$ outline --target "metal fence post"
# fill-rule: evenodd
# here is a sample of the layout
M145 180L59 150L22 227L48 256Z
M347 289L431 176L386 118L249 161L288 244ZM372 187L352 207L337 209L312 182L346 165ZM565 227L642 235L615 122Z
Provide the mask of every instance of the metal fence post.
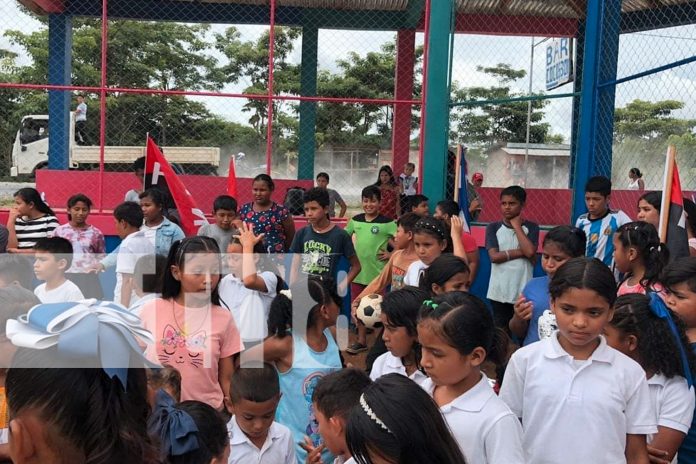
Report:
M49 141L48 169L69 169L70 131L70 117L71 92L63 90L50 90L49 95L48 111L49 115L49 132L52 136ZM52 85L71 85L72 31L72 17L64 14L51 14L49 18L49 48L48 71L48 83Z

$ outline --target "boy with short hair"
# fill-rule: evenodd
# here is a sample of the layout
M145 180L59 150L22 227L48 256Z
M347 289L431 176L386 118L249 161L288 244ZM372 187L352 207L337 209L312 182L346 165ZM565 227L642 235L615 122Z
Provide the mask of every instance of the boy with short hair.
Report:
M16 285L29 290L33 288L34 271L30 259L27 255L15 254L7 254L0 254L0 287L4 287L12 285Z
M609 179L603 176L594 176L589 179L585 187L585 201L588 212L579 216L575 225L585 232L587 240L586 251L586 256L598 258L614 271L613 244L613 237L618 228L631 220L622 210L612 211L609 207L612 183Z
M480 261L479 250L477 243L473 236L469 233L462 231L461 236L461 241L470 271L469 278L469 287L472 286L476 276ZM444 200L437 203L433 217L444 221L449 229L452 223L451 218L459 215L460 207L458 203L452 200Z
M38 240L33 247L35 254L34 271L37 279L46 281L35 289L34 293L42 303L52 303L82 301L84 297L78 286L65 277L66 270L71 266L73 249L70 241L61 237L51 237Z
M350 237L345 231L332 223L328 215L329 197L327 190L316 187L304 193L303 198L304 210L308 225L299 230L295 235L289 251L294 254L291 271L291 283L296 282L300 274L334 278L338 283L339 295L344 296L348 286L362 269ZM345 279L339 283L337 279L339 260L343 256L349 261L350 269Z
M403 171L405 171L399 175L398 182L401 191L400 200L400 206L402 214L409 211L405 211L409 201L409 197L417 194L417 184L418 178L412 175L414 174L416 164L409 162L404 165Z
M136 301L138 297L134 290L133 278L137 261L142 256L155 254L155 249L151 242L140 228L143 222L143 213L141 208L136 202L124 202L116 207L113 213L116 231L122 241L116 255L116 265L117 281L114 292L114 301L128 308L132 301Z
M158 298L162 291L162 277L166 264L166 257L158 254L149 254L139 257L135 265L133 275L133 289L137 297L135 301L130 303L129 311L139 316L143 305L149 301Z
M215 239L219 246L222 253L226 252L230 240L232 236L238 233L241 222L238 217L237 212L238 205L236 200L232 197L228 195L221 195L214 199L213 207L214 223L205 224L200 227L198 233L199 236L206 236Z
M285 426L275 422L276 411L280 400L280 391L278 374L272 365L265 363L261 366L248 364L243 365L232 374L229 396L225 396L224 403L227 412L233 415L228 423L228 432L232 451L227 464L245 464L249 463L268 464L295 464L297 460L291 431Z
M666 304L684 323L686 330L686 334L692 350L696 352L696 257L683 257L675 260L666 266L661 276L660 281L666 292L664 300ZM691 426L677 453L677 463L684 464L696 462L696 412L692 420ZM656 458L656 462L665 459L666 452L649 446L648 451L652 458Z
M397 226L394 221L380 214L381 192L378 186L371 185L364 188L361 194L364 213L354 216L348 223L345 229L349 236L355 236L355 249L362 268L351 284L351 294L356 296L362 292L368 284L378 276L384 268L386 258L382 259L388 244L396 234ZM358 338L356 342L350 345L346 351L351 354L357 354L367 350L366 339L366 329L363 323L357 319Z
M329 177L328 173L324 172L320 172L316 177L317 187L326 189L328 191L329 195L330 202L329 207L329 217L336 217L335 207L337 202L339 204L340 210L338 217L342 218L346 215L347 205L340 195L336 190L328 188L329 181Z
M306 462L312 464L321 462L321 451L326 447L336 458L333 464L355 464L346 442L346 428L350 411L355 406L359 404L362 393L372 382L364 371L353 368L347 368L327 375L320 379L317 384L312 396L313 407L318 424L318 429L324 445L312 449L305 443L308 454Z
M533 264L536 258L538 244L539 226L531 221L523 220L521 216L526 200L526 192L521 186L511 186L502 190L500 196L500 203L503 220L491 223L486 227L486 247L492 263L487 297L490 301L496 326L509 332L508 324L514 313L514 303L526 284L533 276Z
M124 201L131 201L139 204L140 200L139 196L141 192L142 194L144 183L145 161L146 161L144 156L138 158L133 162L132 169L134 174L138 181L139 188L130 190L125 194Z
M408 212L412 212L417 214L421 217L426 217L429 213L429 207L428 203L429 199L424 195L420 194L416 194L411 196L408 196L404 199L402 209L402 215Z

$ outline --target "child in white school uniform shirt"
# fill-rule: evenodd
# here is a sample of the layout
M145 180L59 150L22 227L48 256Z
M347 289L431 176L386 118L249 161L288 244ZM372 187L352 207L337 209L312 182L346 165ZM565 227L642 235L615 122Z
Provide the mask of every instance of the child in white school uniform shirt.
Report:
M418 327L418 339L422 346L421 364L430 378L425 380L421 386L436 402L468 464L525 464L522 446L522 428L517 418L491 388L488 378L481 370L482 364L487 358L497 364L504 361L508 339L503 332L495 327L492 316L485 304L475 296L462 292L450 292L424 302Z
M292 434L289 428L275 421L275 414L280 398L278 375L274 367L267 363L260 365L243 365L232 374L229 394L224 399L225 408L232 416L227 425L231 449L228 464L296 464L297 460Z
M419 357L417 351L418 342L417 325L418 315L422 302L429 297L428 293L416 287L408 286L386 294L381 304L381 311L380 318L384 328L382 338L388 351L379 356L374 362L369 376L373 380L390 373L396 373L408 377L420 385L428 378L421 369Z
M612 315L616 292L612 272L599 259L582 257L570 260L557 271L549 285L552 311L555 315L558 329L551 337L524 347L514 353L506 370L500 396L521 420L524 431L524 447L527 463L562 463L566 464L648 462L646 436L657 432L657 419L644 372L638 363L609 346L601 334Z
M35 289L34 293L42 303L54 303L82 301L84 297L78 286L65 278L65 272L71 265L73 248L71 242L61 237L52 237L38 240L34 246L34 272L37 279L46 281Z

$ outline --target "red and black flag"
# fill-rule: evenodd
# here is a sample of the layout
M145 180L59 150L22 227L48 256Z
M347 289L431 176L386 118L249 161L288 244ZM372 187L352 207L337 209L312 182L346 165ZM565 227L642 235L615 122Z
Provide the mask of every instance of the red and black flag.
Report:
M676 159L676 148L670 144L668 149L665 166L665 171L663 185L659 227L660 240L667 245L670 253L670 260L689 256L689 250L687 230L687 225L680 180Z
M200 226L207 223L204 213L196 206L192 196L153 140L148 135L147 140L145 175L145 188L156 187L163 189L170 195L177 210L180 220L180 225L182 229L187 236L196 235Z

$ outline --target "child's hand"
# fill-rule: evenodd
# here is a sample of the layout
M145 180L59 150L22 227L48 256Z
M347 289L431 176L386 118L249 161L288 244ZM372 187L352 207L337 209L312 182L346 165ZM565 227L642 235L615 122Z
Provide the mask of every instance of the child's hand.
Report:
M520 215L518 215L510 219L510 223L513 228L521 228L522 224L522 219Z
M458 237L462 235L463 231L463 223L461 219L458 215L454 215L450 217L451 227L451 236L455 236Z
M103 264L99 263L95 263L97 264L92 264L87 270L88 275L89 274L97 274L105 271Z
M240 229L239 240L243 248L251 248L253 249L255 245L263 240L264 234L255 235L253 231L253 225L249 223L243 223Z
M309 437L305 436L304 441L299 443L300 447L308 453L304 464L322 464L321 455L322 451L325 449L325 445L321 444L315 447L312 441Z
M670 464L670 461L668 459L668 452L652 447L648 445L647 448L650 463L663 464Z
M480 205L481 205L480 201L477 199L473 199L475 200L472 200L469 206L469 210L471 214L472 213L478 210L480 211L482 209Z
M527 321L531 319L533 307L533 303L525 299L524 295L520 295L517 300L514 304L514 314L517 318L522 320Z
M380 250L377 255L378 259L382 261L387 261L390 259L391 255L387 250Z
M20 216L20 214L17 206L13 206L9 211L8 220L8 224L12 223L13 225L16 219L16 218Z

